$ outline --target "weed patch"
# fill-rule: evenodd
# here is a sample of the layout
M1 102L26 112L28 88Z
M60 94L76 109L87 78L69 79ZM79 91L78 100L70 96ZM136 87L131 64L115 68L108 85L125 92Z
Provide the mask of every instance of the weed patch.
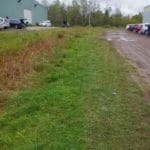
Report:
M42 39L33 44L31 42L26 49L27 50L25 50L11 54L0 56L1 57L0 62L0 90L13 90L21 84L27 82L27 80L25 80L25 75L32 73L35 71L37 71L38 72L43 70L44 69L42 63L38 63L34 64L34 60L39 57L40 54L49 51L51 51L52 47L57 44L60 43L60 40L58 41L51 38L45 38L47 39ZM44 62L44 59L43 60Z

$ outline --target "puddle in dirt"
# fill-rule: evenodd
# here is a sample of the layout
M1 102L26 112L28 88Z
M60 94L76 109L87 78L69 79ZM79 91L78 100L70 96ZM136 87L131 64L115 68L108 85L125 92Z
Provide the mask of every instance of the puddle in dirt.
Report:
M119 41L124 41L129 42L132 41L130 42L135 41L137 40L135 39L134 39L127 37L121 36L119 39Z
M107 40L110 41L115 40L120 41L124 41L129 42L138 41L134 38L135 39L128 37L126 37L126 34L122 33L124 34L120 34L112 33L111 34L110 33L108 37L107 35Z
M132 42L136 41L136 40L123 37L117 38L111 37L113 38L107 38L108 41L111 41L115 39L115 40L120 41Z

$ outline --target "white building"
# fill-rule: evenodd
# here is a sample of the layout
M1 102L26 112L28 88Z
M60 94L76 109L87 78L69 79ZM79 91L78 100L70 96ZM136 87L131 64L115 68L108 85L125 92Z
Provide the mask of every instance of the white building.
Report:
M144 6L143 19L143 23L150 23L150 5L145 7Z
M19 19L24 18L28 19L31 23L35 24L36 22L40 22L44 20L47 20L48 16L48 9L39 3L35 0L0 0L0 17L4 17L8 16L11 19Z

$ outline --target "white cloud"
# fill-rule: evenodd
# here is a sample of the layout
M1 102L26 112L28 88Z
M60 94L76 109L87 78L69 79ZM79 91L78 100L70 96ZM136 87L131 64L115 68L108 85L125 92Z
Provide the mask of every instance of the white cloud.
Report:
M133 15L143 11L143 8L148 5L150 5L150 0L94 0L97 1L99 3L102 9L105 9L106 7L110 7L110 6L115 9L115 8L119 8L124 15ZM71 4L71 1L73 0L60 0L60 1L65 3L67 4ZM50 3L51 3L55 0L46 0ZM43 1L41 0L36 0L39 1Z
M109 6L113 6L119 8L122 12L122 13L126 15L128 14L133 15L143 11L143 10L145 6L150 4L150 0L102 0L103 1L105 1ZM101 0L98 0L100 1L101 1Z

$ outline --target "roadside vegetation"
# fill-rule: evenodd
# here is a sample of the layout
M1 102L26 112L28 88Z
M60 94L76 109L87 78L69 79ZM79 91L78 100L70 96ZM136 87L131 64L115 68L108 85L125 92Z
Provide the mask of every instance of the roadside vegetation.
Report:
M58 26L62 25L63 21L68 21L71 26L77 26L77 25L81 26L85 26L89 25L94 26L103 26L108 28L113 27L124 27L128 24L134 24L142 22L142 13L132 16L124 16L121 11L120 8L116 8L114 11L114 8L108 7L107 6L105 10L102 9L103 7L99 1L91 0L72 0L72 4L69 5L69 6L63 3L59 0L55 0L49 7L48 5L48 16L54 26ZM43 5L44 4L47 5L44 2L46 0L43 0Z
M105 30L102 28L89 28L73 27L75 28L58 29L54 29L42 31L19 33L1 33L0 40L2 44L0 46L0 104L1 108L0 117L0 149L5 150L93 150L127 150L131 149L142 150L148 150L150 138L149 117L149 107L145 102L143 93L137 84L133 81L129 75L129 70L132 68L127 63L107 41L103 38ZM9 45L6 46L6 40Z

